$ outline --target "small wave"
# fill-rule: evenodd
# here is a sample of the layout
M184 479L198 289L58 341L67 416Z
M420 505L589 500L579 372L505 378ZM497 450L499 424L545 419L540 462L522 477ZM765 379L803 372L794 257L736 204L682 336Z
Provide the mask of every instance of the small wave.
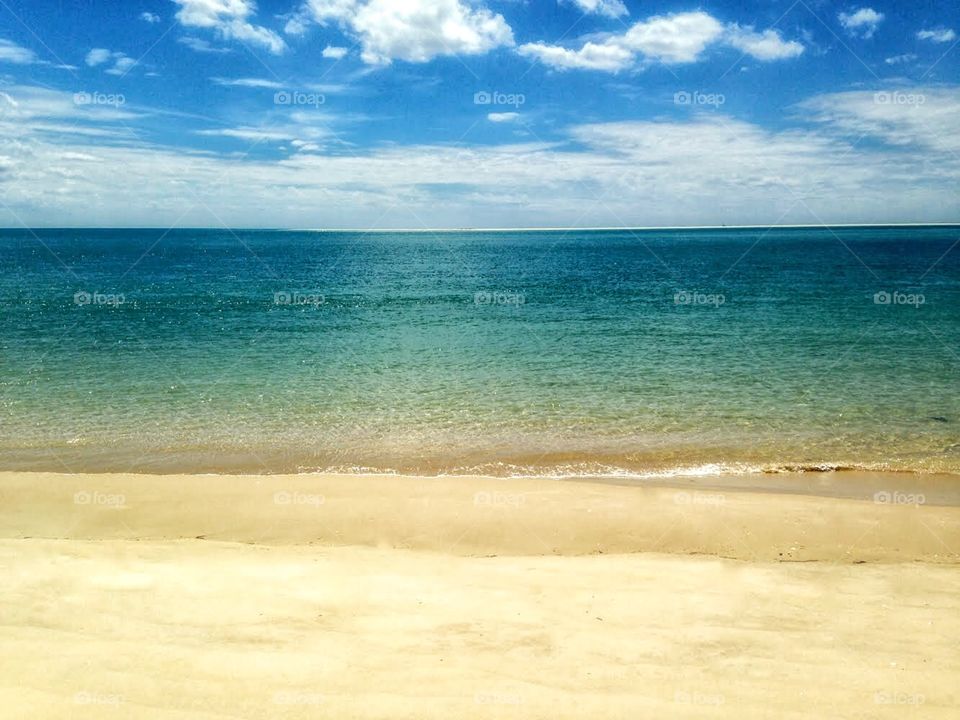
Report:
M885 472L924 473L930 470L896 468L884 463L823 462L815 463L708 463L644 469L597 463L576 463L547 466L526 465L497 462L472 465L426 469L421 467L400 468L345 465L322 467L300 467L297 472L305 474L331 474L397 476L405 475L447 477L485 476L508 478L658 480L662 479L733 476L756 474L793 474L851 472Z
M874 465L876 466L826 462L828 463L798 464L791 464L769 465L763 466L760 472L767 474L790 473L817 473L851 471L887 470L883 465Z

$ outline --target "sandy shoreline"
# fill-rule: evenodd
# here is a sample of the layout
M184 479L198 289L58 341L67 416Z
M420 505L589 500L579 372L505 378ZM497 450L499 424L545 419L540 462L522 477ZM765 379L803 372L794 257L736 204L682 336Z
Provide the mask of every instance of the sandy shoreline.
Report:
M262 544L358 545L468 555L573 555L650 552L702 554L752 561L916 561L954 563L960 561L960 506L912 504L925 494L898 475L862 477L869 493L886 486L878 500L861 500L701 487L629 486L524 478L292 475L224 476L104 474L0 473L0 538L171 540L200 539Z
M906 503L912 487L890 484L890 502L700 488L635 487L541 480L316 476L157 476L0 473L0 617L0 703L14 718L317 718L956 717L960 706L960 507Z

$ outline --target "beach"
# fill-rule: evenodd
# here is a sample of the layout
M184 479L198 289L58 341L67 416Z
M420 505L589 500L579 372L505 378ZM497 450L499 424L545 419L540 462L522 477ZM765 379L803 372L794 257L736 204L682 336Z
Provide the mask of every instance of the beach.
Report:
M960 80L960 3L666 2L631 0L149 0L126 2L0 1L0 720L960 720Z
M636 486L543 479L321 475L261 476L0 473L0 611L6 628L0 640L0 700L8 717L297 718L957 717L960 670L960 511L950 493L935 494L936 481L906 474L856 475L827 482L810 474L792 478L803 493L788 492L790 477ZM829 487L863 488L863 497L841 497Z

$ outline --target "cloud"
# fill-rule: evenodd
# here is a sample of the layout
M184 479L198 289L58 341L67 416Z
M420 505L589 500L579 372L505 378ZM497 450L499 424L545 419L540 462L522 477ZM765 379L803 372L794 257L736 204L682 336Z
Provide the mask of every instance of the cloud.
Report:
M923 30L917 33L918 39L925 40L929 40L936 43L944 43L954 41L957 36L954 30L942 27L929 30Z
M516 121L520 118L520 114L516 112L504 112L500 113L488 113L487 118L490 121L496 123L503 123Z
M10 92L0 92L0 127L4 128L0 136L7 140L28 135L39 126L44 127L53 122L66 120L76 122L78 131L93 128L84 126L88 123L94 124L126 121L140 119L141 114L123 109L120 103L102 104L78 101L83 92L76 94L28 86L14 86L7 88Z
M539 225L673 225L738 223L956 221L960 158L944 149L960 142L960 87L916 87L909 93L926 98L922 106L877 102L872 90L822 95L802 103L777 131L719 114L676 121L635 121L580 124L566 129L556 141L464 147L434 144L383 147L352 153L322 151L323 130L288 126L240 126L202 132L201 137L224 137L248 144L287 143L292 151L281 160L255 154L241 161L233 154L165 147L116 133L108 120L83 124L83 133L60 133L87 110L75 107L69 94L34 88L5 88L16 106L0 98L0 154L9 159L0 186L5 201L28 225L219 225L221 219L230 226L368 227L373 217L378 227L419 226L421 217L438 226ZM126 202L130 186L138 188L138 203Z
M565 2L575 5L586 14L597 14L612 18L617 18L630 13L621 0L565 0Z
M804 46L796 41L784 41L777 32L771 29L756 33L751 26L744 28L732 23L727 29L726 42L746 54L761 61L767 61L797 57L804 52Z
M633 52L615 43L601 43L587 42L578 50L571 50L563 47L541 43L527 43L518 48L519 54L537 59L549 66L560 70L573 69L583 69L616 72L627 68L634 64L636 59Z
M310 23L325 25L335 22L346 32L356 37L361 45L361 58L365 63L381 65L397 60L418 63L426 62L437 56L481 54L500 46L512 46L514 42L511 28L501 16L482 6L466 4L460 0L343 0L307 0L299 12L287 25L287 32L302 33Z
M894 65L907 63L915 61L918 56L912 53L910 54L905 54L889 57L885 59L885 63L889 65Z
M86 56L85 61L88 66L94 67L104 63L111 59L113 54L109 49L101 48L95 48L90 50Z
M299 150L305 152L318 152L322 149L321 146L316 143L295 139L290 142L290 145Z
M208 41L198 38L188 36L178 38L177 42L186 46L197 52L211 54L226 54L232 51L227 48L219 48L211 46Z
M258 142L265 141L288 141L297 136L284 131L272 130L266 130L254 127L240 127L233 128L210 130L202 130L196 131L196 135L207 136L219 136Z
M256 13L256 6L253 0L172 0L181 7L176 14L176 19L185 27L209 29L213 30L224 40L234 40L260 46L274 54L281 54L286 46L283 40L272 30L250 23L249 18Z
M913 149L919 158L929 151L951 154L955 161L960 150L960 88L891 88L879 91L851 91L820 96L799 104L798 108L810 119L853 137L864 136L880 140L891 146Z
M96 67L113 61L113 65L105 71L108 74L121 76L127 74L138 62L132 58L128 57L125 53L104 48L93 48L86 54L85 61L88 67Z
M322 54L323 58L342 59L348 53L348 49L344 47L328 46L323 49Z
M838 14L838 20L851 36L866 39L871 38L878 28L880 23L884 20L884 15L871 8L865 7L857 10L851 13L842 12Z
M604 40L586 42L579 50L540 43L527 43L517 50L522 55L537 58L550 67L563 70L575 68L617 72L640 63L660 62L666 64L683 64L697 61L706 48L714 44L730 45L761 61L765 61L795 57L805 50L799 42L783 40L777 31L770 29L758 33L751 27L742 27L734 23L725 26L712 16L702 11L656 16L636 23L623 34L607 36Z
M160 16L154 13L148 12L144 12L139 15L140 19L148 23L153 24L159 23L161 20Z
M218 77L212 77L213 82L221 86L254 88L267 89L279 89L283 87L281 83L265 79L253 78L234 78L234 79Z
M705 47L721 36L723 32L722 26L715 18L704 12L690 12L672 15L655 17L636 23L618 40L623 46L645 57L669 64L677 64L694 62Z
M116 59L114 66L106 71L107 74L123 76L136 65L137 61L129 57L122 55Z
M16 64L30 64L36 62L36 57L34 52L5 39L0 39L0 62L6 62Z

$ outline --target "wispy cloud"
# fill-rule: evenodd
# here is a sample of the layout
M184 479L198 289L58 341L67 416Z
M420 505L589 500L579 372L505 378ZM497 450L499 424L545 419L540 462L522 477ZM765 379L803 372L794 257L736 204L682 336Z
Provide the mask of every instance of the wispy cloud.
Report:
M960 167L956 152L960 136L960 88L925 87L903 97L860 91L821 95L800 104L791 127L775 130L719 114L679 121L657 120L578 124L566 130L568 142L459 146L429 144L375 148L353 153L323 152L324 143L330 140L327 116L310 125L291 115L278 126L249 124L200 131L199 138L233 140L241 151L256 143L287 147L286 159L238 159L228 153L215 154L160 147L128 138L55 133L48 130L81 113L68 94L25 88L10 89L11 103L0 99L0 136L9 139L0 149L10 160L4 198L27 222L85 224L172 223L184 213L183 223L211 224L201 207L207 203L225 223L240 226L315 225L319 207L328 225L366 227L374 216L384 225L410 225L411 211L441 225L463 226L530 222L522 204L503 205L503 197L525 197L536 206L538 223L563 225L712 224L751 218L758 222L953 220ZM91 131L120 129L105 119L83 125ZM130 186L139 188L136 208L123 201Z
M232 51L228 48L213 47L207 40L190 36L177 38L177 42L184 45L197 52L209 54L226 54Z
M256 4L251 0L172 0L180 7L175 16L178 22L185 27L213 30L218 36L227 41L240 41L264 48L274 54L281 54L287 46L277 33L262 26L251 23L250 19L256 12Z
M909 63L917 60L918 55L911 53L907 53L886 58L885 63L889 65L895 65Z
M918 39L931 41L935 43L946 43L955 40L957 36L955 30L941 27L930 30L923 30L917 33Z
M9 40L0 39L0 62L4 62L16 64L30 64L37 61L36 55L33 51L23 47Z
M212 81L220 86L272 89L279 89L284 86L279 82L265 79L255 78L232 78L212 77Z

